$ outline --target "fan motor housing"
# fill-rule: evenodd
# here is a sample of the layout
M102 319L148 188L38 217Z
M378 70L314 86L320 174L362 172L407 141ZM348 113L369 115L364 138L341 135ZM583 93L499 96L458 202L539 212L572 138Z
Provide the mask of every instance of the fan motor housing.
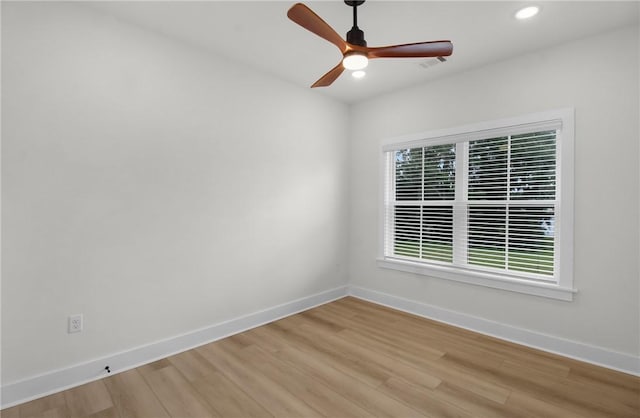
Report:
M348 43L355 45L366 47L367 43L365 39L364 38L364 32L361 30L356 26L354 26L348 33L347 31L346 39Z

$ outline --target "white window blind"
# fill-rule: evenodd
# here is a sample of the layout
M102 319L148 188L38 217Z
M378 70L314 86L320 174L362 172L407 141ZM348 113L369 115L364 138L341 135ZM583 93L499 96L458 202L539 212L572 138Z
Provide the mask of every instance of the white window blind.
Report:
M453 268L456 272L483 273L504 280L523 280L540 284L560 285L560 248L559 244L560 190L559 184L562 119L546 120L463 133L431 137L385 145L383 249L383 259L441 268Z

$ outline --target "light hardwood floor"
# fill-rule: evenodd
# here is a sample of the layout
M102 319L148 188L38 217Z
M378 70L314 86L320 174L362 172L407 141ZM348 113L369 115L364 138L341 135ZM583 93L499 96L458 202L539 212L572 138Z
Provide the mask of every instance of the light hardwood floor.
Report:
M126 372L2 411L2 418L57 417L378 417L640 417L640 378L520 346L348 297L278 321Z

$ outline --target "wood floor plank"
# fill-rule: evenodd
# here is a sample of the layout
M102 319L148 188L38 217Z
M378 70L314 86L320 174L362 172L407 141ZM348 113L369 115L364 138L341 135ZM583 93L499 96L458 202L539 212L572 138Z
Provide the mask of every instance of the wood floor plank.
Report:
M213 343L197 348L198 351L230 380L242 388L251 397L274 416L305 417L318 417L322 415L293 395L275 381L264 376L256 371L253 367L249 367L243 360L232 353L224 350L222 344Z
M147 383L163 406L172 417L191 417L195 418L204 417L214 417L218 416L217 412L213 410L182 374L173 366L169 366L155 370L146 370L143 374L144 379Z
M392 377L381 386L380 390L384 393L403 401L404 402L431 417L456 418L469 418L474 415L453 404L439 399L433 396L431 391L422 387L417 386L398 378Z
M310 310L304 312L316 312L321 314L330 313L336 313L344 317L344 318L348 318L356 315L358 313L350 310L344 310L340 311L336 309L336 303L328 303L330 304L321 305Z
M505 360L499 356L499 358L491 357L487 358L480 353L467 353L463 351L453 350L449 350L445 355L438 359L440 363L454 365L458 368L475 371L481 374L488 372L492 370L497 370L504 364Z
M307 334L298 327L290 330L283 330L276 324L271 324L264 329L272 332L278 336L287 340L290 345L319 358L331 363L337 369L372 387L377 387L390 377L388 373L373 365L366 364L354 354L337 350L328 342L323 339Z
M324 334L323 331L305 324L300 327L300 329L311 335L324 340L340 353L347 353L357 359L368 367L375 367L388 376L398 376L414 384L426 387L432 389L436 387L441 383L440 379L427 373L423 368L418 368L407 365L383 354L370 349L365 345L355 343L349 339L348 334L346 337L340 332L333 334Z
M169 417L168 413L163 406L138 370L134 369L106 378L104 381L113 401L114 407L121 417L136 418L156 417L158 418Z
M447 382L442 382L433 392L433 397L451 403L480 418L530 418L531 414L505 404L492 401L484 397Z
M167 359L188 381L192 382L217 371L217 369L201 355L201 354L194 350L190 350L167 358Z
M60 408L55 408L44 411L41 415L37 415L40 417L45 418L67 418L71 416L67 407L64 407ZM96 413L91 415L92 416L98 414L100 414L102 411ZM111 409L113 408L108 408Z
M375 322L369 319L362 319L357 316L349 318L343 318L335 314L329 314L325 317L335 322L346 324L347 326L343 333L350 332L358 332L367 336L367 337L377 339L385 343L394 343L398 348L407 349L414 349L413 352L418 352L422 356L427 356L431 358L436 359L444 355L445 351L436 350L428 345L416 341L414 336L401 333L396 329L389 329L376 325Z
M491 351L498 355L504 356L505 359L522 362L531 365L535 365L539 367L550 368L555 367L559 369L564 369L571 366L567 359L555 354L546 352L489 336L483 335L479 335L476 341L477 346L484 350Z
M139 368L139 371L142 373L149 370L156 370L171 366L171 364L168 359L169 358L163 358L165 359L158 360L147 364Z
M238 355L265 375L275 380L295 396L309 405L323 415L329 417L370 417L374 416L345 398L322 382L295 369L290 367L257 346L251 346L243 350Z
M69 415L69 413L64 393L57 393L33 401L14 408L15 410L20 409L20 418L29 418L43 416L47 414L50 415ZM4 417L5 410L2 411Z
M572 360L567 362L570 368L570 372L568 376L568 380L590 384L597 384L601 387L605 387L615 389L636 393L640 391L640 379L635 376L593 365Z
M349 319L357 324L358 329L367 329L367 331L379 334L384 330L382 337L389 340L387 333L391 333L394 338L405 340L413 345L426 346L437 350L442 353L454 350L466 353L480 354L484 356L489 360L502 358L497 353L481 344L477 335L469 335L470 331L459 332L447 332L443 325L425 319L402 313L404 320L397 320L392 327L381 328L377 322L379 319L375 317L365 317L358 315Z
M352 297L347 297L335 302L350 309L355 309L361 311L355 316L363 318L375 318L375 322L382 321L390 321L391 325L396 324L400 324L401 328L413 327L416 330L424 330L431 334L436 333L440 337L458 341L465 340L473 341L482 337L482 335L462 328L452 327L447 324L424 318L416 315L379 305L366 301Z
M276 352L287 348L289 345L287 341L277 337L264 326L262 327L258 327L244 333L243 337L244 337L254 345L259 345L263 349L269 352Z
M304 323L304 319L298 314L295 314L277 321L278 325L282 328L287 330L297 328L300 324Z
M394 327L389 331L394 332L394 337L407 338L412 341L434 347L448 353L459 352L466 356L474 356L496 361L503 359L519 360L531 364L539 364L545 367L557 366L563 373L567 373L566 359L554 354L544 352L469 331L419 317L414 315L385 308L377 315L383 315L387 317L403 318L398 327ZM375 310L376 305L353 298L345 298L340 301L344 307L352 305L358 309L366 308L368 312L372 312L371 317L376 318L371 325L376 326L375 321L377 321ZM365 319L359 313L352 320ZM363 328L367 326L366 322L362 324Z
M546 402L585 416L592 416L592 414L603 417L618 417L629 416L631 411L615 400L608 399L604 400L594 392L591 392L584 387L580 387L575 384L571 384L565 379L555 378L543 373L519 367L507 362L502 369L494 375L487 378L493 381L507 382L514 388L539 399L545 399Z
M380 334L361 330L356 328L350 328L340 332L341 337L366 347L375 347L377 351L381 351L397 359L405 357L410 364L415 359L422 359L426 362L439 359L447 353L436 350L418 344L414 344L401 338L397 338L393 336L384 336Z
M505 406L524 413L533 418L539 417L558 418L583 418L594 417L598 415L585 415L562 407L538 398L528 393L517 390L513 390Z
M422 368L429 374L440 379L440 380L454 383L458 386L484 397L495 402L504 403L510 394L510 390L507 386L486 381L485 379L471 375L463 369L458 369L450 367L446 364L439 362L440 357L434 360L422 356L418 353L403 351L403 349L395 346L393 342L388 342L372 339L365 335L357 332L360 343L378 351L382 347L385 347L381 350L393 350L396 359L400 362L409 365L416 365Z
M52 418L219 417L389 417L567 418L640 418L640 378L451 326L351 297L347 297L263 326L94 382L1 411L3 418L48 417Z
M20 406L15 406L13 407L4 409L0 411L0 418L20 418Z
M365 384L333 367L328 363L324 362L317 357L301 351L296 348L291 347L274 354L277 358L308 375L312 376L340 393L346 398L372 414L381 417L407 417L428 416L413 408Z
M540 361L539 357L536 361L525 360L520 358L515 359L513 358L506 358L502 364L503 368L505 364L511 364L517 367L526 368L536 372L560 378L565 378L569 376L571 369L568 365L558 365L558 364Z
M572 374L573 368L567 379L568 384L573 385L578 385L585 390L596 392L599 397L603 397L609 399L616 400L629 409L640 412L640 384L635 389L617 381L593 380L588 377Z
M274 416L252 398L244 392L241 388L219 372L214 372L203 377L193 382L193 385L213 409L217 411L220 416L229 418L236 417L240 418L249 417L269 418Z
M122 418L118 411L115 407L113 407L95 413L88 416L87 418Z
M64 393L66 404L70 417L86 417L114 406L110 395L104 383L104 380L98 380L69 390Z

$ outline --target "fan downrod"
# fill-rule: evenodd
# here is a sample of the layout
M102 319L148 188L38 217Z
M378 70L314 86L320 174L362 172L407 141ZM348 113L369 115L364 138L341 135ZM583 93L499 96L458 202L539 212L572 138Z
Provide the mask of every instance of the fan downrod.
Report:
M357 7L365 2L365 0L344 0L345 4L353 8L353 26L350 31L346 35L346 39L348 43L355 45L366 47L367 43L364 37L364 33L357 25Z

